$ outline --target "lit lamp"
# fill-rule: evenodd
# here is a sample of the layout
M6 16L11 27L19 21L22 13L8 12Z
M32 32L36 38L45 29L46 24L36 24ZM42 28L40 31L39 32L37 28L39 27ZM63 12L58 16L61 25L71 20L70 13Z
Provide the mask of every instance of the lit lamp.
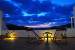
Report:
M46 33L43 33L44 39L47 38L47 44L48 42L48 37L51 37L52 33L48 32L44 32Z
M43 33L43 36L46 37L46 35L47 34Z
M46 33L43 33L44 38L46 38L51 37L52 33L48 32L44 32Z

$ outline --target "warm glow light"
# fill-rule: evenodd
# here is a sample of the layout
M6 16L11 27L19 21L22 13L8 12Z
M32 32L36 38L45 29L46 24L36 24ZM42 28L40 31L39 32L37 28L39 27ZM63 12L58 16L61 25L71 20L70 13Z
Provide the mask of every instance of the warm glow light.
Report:
M44 34L45 38L47 35L48 34Z
M52 41L51 40L51 38L48 38L48 42ZM44 41L47 42L47 38L45 38Z
M6 38L3 40L14 40L16 38Z
M12 40L15 38L10 38Z
M45 38L46 40L48 39L46 38ZM50 39L52 38L47 38Z
M51 34L48 34L48 36L51 36Z

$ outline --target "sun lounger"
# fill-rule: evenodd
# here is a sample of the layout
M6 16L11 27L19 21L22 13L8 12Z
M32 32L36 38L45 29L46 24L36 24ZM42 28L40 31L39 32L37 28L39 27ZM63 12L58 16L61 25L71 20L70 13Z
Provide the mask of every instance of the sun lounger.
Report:
M56 31L52 40L54 42L58 44L67 44L67 39L66 30L56 30Z
M39 37L33 30L32 33L29 33L27 41L27 43L32 43L33 41L33 43L37 41L44 41L40 38L42 37Z

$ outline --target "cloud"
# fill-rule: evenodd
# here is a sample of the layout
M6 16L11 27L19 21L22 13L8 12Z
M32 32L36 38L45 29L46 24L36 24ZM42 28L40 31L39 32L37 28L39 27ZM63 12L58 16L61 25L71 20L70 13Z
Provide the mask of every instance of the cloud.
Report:
M4 11L3 12L3 17L7 19L7 23L9 23L17 25L32 26L50 26L57 25L61 25L69 23L71 19L68 17L71 17L73 14L73 7L75 4L71 4L62 6L57 4L54 4L50 1L52 0L48 1L50 0L40 0L42 1L38 0L37 1L35 0L36 1L30 0L23 0L25 1L21 0L0 0L0 10Z
M50 1L54 4L57 4L62 6L66 5L70 5L74 3L75 3L75 0L57 0L59 1L55 0Z
M71 5L69 5L61 6L59 5L55 7L55 13L58 13L63 15L67 15L71 14L72 10L73 12L73 7L75 4Z

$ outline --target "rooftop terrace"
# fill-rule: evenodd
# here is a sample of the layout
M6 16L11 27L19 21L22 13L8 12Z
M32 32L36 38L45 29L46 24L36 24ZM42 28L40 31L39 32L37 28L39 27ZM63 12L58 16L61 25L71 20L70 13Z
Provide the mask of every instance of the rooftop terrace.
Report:
M75 50L75 38L67 38L67 45L56 44L52 42L50 38L49 37L48 42L47 44L47 39L46 39L42 42L37 42L29 44L27 43L26 42L27 39L23 38L6 38L2 41L0 41L0 50Z

